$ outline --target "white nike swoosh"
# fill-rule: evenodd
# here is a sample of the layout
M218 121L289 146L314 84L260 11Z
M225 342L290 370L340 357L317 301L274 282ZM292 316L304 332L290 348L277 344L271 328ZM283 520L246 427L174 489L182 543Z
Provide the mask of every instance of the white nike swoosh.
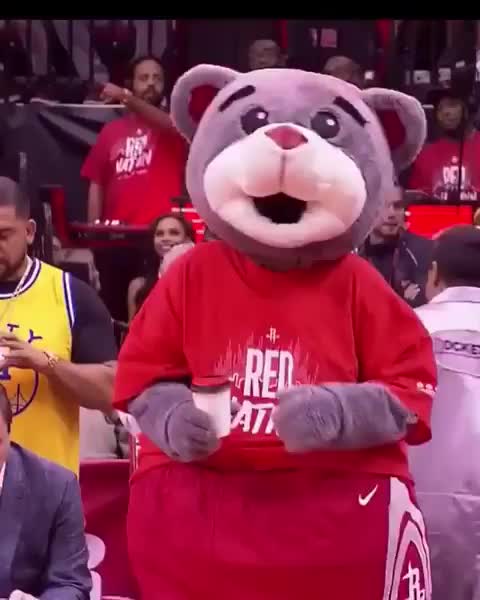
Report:
M373 497L377 491L378 487L378 483L369 494L365 496L360 495L359 493L358 500L360 505L362 506L366 506L370 501Z

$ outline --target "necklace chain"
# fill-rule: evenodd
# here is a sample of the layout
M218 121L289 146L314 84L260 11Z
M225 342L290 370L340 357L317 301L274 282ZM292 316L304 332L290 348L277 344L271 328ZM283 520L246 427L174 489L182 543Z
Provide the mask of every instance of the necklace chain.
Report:
M15 299L19 294L29 274L33 262L31 258L27 256L27 264L24 272L20 280L17 284L13 293L8 300L3 311L0 314L0 326L2 326L5 319L8 313L12 306Z

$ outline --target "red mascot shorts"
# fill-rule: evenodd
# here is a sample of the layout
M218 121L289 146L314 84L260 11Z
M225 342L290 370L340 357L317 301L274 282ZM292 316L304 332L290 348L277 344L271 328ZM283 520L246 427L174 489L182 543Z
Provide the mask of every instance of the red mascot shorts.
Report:
M397 479L370 475L333 477L313 471L244 472L240 473L218 472L200 467L176 463L156 468L136 477L132 485L128 522L129 551L133 569L141 591L142 600L431 600L430 565L423 518L416 505L409 486Z

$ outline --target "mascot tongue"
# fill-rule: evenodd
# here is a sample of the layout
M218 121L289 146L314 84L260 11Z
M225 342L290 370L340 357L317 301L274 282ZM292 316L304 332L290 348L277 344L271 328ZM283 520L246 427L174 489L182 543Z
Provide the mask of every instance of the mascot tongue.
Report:
M254 198L253 200L255 207L259 214L269 219L274 223L279 224L289 224L298 223L306 209L307 203L301 200L296 199L283 193L279 193L261 198Z

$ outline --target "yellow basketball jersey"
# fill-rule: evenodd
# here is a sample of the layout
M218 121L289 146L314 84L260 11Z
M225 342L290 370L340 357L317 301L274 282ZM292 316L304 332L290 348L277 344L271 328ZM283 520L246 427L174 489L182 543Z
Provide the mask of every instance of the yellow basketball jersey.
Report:
M32 370L11 368L0 371L0 384L5 388L11 404L14 416L11 439L33 452L78 473L79 453L79 408L73 401L55 393L46 377ZM19 338L32 344L35 348L47 350L62 359L71 360L72 330L74 315L70 287L70 275L35 258L27 275L15 298L11 299L12 294L0 294L0 329L10 331ZM1 316L11 301L4 317Z

